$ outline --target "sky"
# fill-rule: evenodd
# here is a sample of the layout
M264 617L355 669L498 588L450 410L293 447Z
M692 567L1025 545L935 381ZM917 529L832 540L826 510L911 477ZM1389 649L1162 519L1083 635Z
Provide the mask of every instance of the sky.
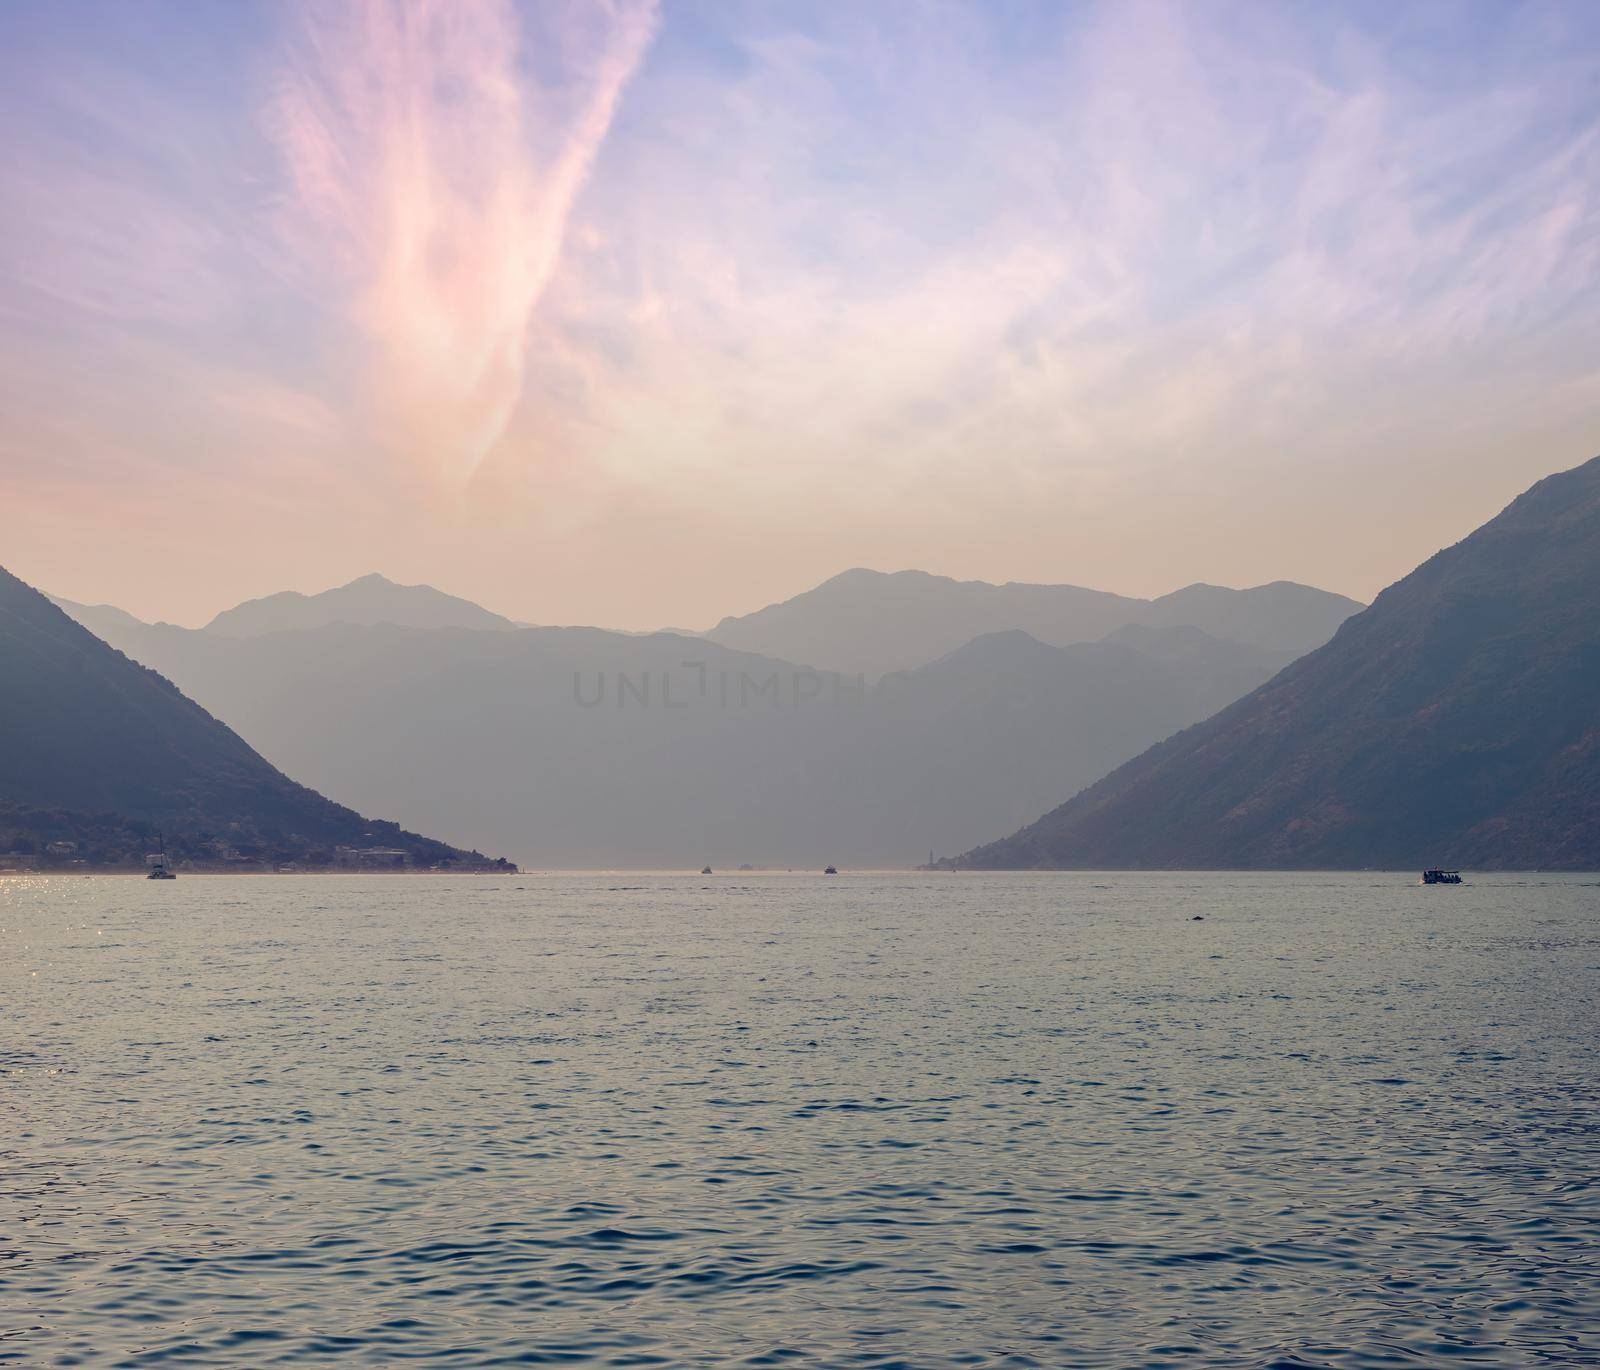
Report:
M527 622L697 628L791 595L853 565L1158 594L1198 580L1240 586L1290 578L1367 599L1545 475L1600 453L1600 6L1592 3L1065 3L401 0L213 4L7 0L0 26L0 564L49 592L189 624L255 594L326 588L372 571L465 595Z

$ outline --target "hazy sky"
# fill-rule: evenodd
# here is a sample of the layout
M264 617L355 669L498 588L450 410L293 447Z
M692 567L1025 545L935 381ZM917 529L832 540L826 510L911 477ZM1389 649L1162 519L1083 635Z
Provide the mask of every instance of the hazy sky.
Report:
M1542 476L1600 453L1600 3L1159 4L827 2L168 4L7 0L0 16L0 563L47 590L187 622L276 588L319 589L369 571L430 582L532 621L704 627L858 564L1158 593L1195 580L1241 585L1288 577L1367 597Z

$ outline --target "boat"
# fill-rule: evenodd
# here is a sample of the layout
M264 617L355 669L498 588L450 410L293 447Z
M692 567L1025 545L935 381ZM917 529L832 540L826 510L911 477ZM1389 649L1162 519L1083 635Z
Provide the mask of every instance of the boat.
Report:
M709 875L713 874L712 868L708 865L703 867L700 873L703 875Z
M831 876L838 874L837 870L834 866L830 865L825 868L823 874Z
M177 879L176 875L170 868L164 848L164 834L159 838L159 849L157 853L147 855L146 864L148 868L147 879L152 880L168 880Z
M1462 883L1460 872L1456 870L1450 870L1438 868L1434 868L1423 871L1420 883L1427 885L1440 884L1458 884Z

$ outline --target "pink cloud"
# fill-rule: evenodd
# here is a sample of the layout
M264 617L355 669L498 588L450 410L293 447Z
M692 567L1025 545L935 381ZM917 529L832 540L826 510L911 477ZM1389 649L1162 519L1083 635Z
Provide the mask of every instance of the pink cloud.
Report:
M271 127L289 169L292 191L282 224L310 283L338 289L367 348L370 418L376 438L444 485L464 483L504 434L523 391L530 325L559 262L568 220L626 86L643 57L657 23L653 0L619 0L553 21L528 40L543 44L564 69L559 88L543 89L526 68L518 15L506 0L471 5L431 0L355 0L348 5L313 4L301 11L298 39L271 106Z

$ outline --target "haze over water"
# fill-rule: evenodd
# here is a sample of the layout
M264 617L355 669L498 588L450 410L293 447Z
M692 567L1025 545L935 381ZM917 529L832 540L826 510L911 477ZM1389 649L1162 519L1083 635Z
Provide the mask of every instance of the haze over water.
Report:
M628 875L467 878L16 878L0 880L4 1185L0 1192L0 1362L30 1365L343 1365L1292 1366L1581 1365L1600 1359L1596 1042L1600 888L1593 877L1471 876L1461 889L1418 888L1414 875Z

